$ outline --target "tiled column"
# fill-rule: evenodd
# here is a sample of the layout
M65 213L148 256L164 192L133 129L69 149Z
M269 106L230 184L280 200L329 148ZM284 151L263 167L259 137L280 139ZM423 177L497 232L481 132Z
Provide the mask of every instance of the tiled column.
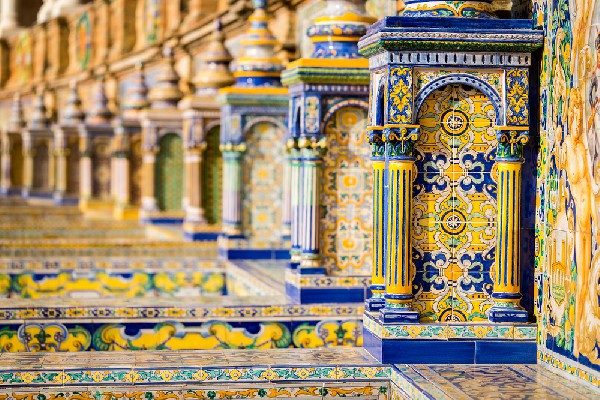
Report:
M299 146L301 150L302 160L302 208L301 223L302 229L301 244L302 248L300 264L300 274L325 274L325 269L321 266L320 243L320 237L319 232L320 228L319 207L320 199L322 158L325 148L325 142L323 138L319 141L304 137L299 140Z
M156 150L152 149L144 149L142 157L142 189L141 208L145 211L158 211L157 200L155 196L155 187L154 183L155 177Z
M2 153L1 161L2 165L1 165L0 190L0 194L5 195L9 193L11 186L10 172L11 170L11 163L10 150L11 146L10 139L7 133L2 142L2 147L0 150Z
M413 170L415 166L414 146L419 136L419 127L414 125L386 125L383 135L387 144L388 180L387 213L387 259L385 275L385 307L380 310L380 320L384 323L417 323L419 319L419 312L413 308L412 303L414 297L412 291L412 250L411 237L412 215L412 198Z
M185 221L188 222L202 223L206 222L204 216L204 211L201 204L201 174L202 152L206 147L206 143L202 143L192 148L186 149L185 164L186 162L186 176L185 174L188 189L187 194L188 203L186 209Z
M498 148L496 162L498 176L497 197L497 212L496 255L495 270L493 274L494 287L492 296L495 302L489 313L489 321L494 322L526 322L529 314L520 305L521 294L520 245L521 170L523 161L523 147L528 141L528 127L497 127Z
M91 144L88 135L84 133L80 133L80 148L79 171L79 191L80 205L85 206L86 202L89 201L92 195L92 182L93 176L91 152Z
M294 142L294 145L290 147L291 167L291 233L291 247L290 256L291 254L290 267L293 269L297 268L300 263L302 250L301 241L302 227L301 223L302 207L301 195L302 189L302 162L300 149L297 147L297 143Z
M30 195L33 183L33 159L31 138L29 134L23 136L23 179L22 196L26 198Z
M283 180L284 184L282 196L282 229L281 236L283 240L289 240L291 235L291 219L292 207L291 200L292 181L291 177L292 171L292 149L287 147L283 169Z
M366 300L365 307L366 311L373 312L378 311L385 306L385 277L384 273L385 261L385 218L384 197L385 175L385 143L383 139L383 127L377 126L369 127L369 143L372 149L371 159L373 167L373 233L372 276L371 287L372 297Z
M241 198L242 176L241 163L243 154L246 149L245 144L241 143L236 145L229 143L222 147L223 155L223 224L224 233L231 237L242 236L241 215Z
M124 207L128 205L130 200L129 197L129 160L126 152L120 152L114 155L114 166L115 170L114 179L115 199L118 206Z

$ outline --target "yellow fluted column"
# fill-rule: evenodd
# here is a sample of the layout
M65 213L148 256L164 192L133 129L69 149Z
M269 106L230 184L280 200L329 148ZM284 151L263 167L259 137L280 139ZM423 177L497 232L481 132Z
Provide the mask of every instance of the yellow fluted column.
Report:
M384 296L386 284L384 275L385 261L385 245L384 240L385 236L384 227L385 226L384 205L385 167L385 143L383 139L383 127L377 126L369 127L369 143L372 149L371 159L373 167L373 225L372 246L373 250L371 287L371 298L367 299L365 306L366 311L373 312L378 311L385 306L385 300Z
M412 303L414 296L412 290L412 247L411 243L412 195L413 172L415 160L413 153L415 144L419 136L419 127L414 125L395 124L397 125L386 125L383 134L386 145L387 173L388 177L386 242L387 246L387 261L385 273L385 307L380 310L379 320L384 323L417 323L419 319L419 312L413 308Z
M489 320L493 322L526 322L528 318L527 311L520 306L521 292L520 245L521 170L523 161L523 146L528 140L528 127L497 127L498 147L496 161L498 177L497 196L497 213L496 256L495 269L493 273L494 287L492 296L495 302L489 313Z

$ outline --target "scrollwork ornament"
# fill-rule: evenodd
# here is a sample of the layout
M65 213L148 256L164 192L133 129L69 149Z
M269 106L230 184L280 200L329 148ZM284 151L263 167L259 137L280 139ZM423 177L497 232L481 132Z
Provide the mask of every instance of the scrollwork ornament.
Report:
M371 147L371 159L375 161L376 160L383 160L385 157L385 140L383 134L383 127L367 127L368 131L367 140Z
M388 159L397 159L414 158L414 151L416 142L418 141L420 128L418 125L400 125L395 127L386 126L383 131L383 140L388 144L387 149L387 153Z
M523 150L524 146L529 140L529 130L504 128L505 129L497 129L496 133L498 142L497 155L497 160L502 161L523 161Z

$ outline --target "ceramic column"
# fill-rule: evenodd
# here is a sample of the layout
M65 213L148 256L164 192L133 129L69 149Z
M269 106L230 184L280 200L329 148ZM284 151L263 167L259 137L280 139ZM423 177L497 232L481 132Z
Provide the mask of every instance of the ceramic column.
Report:
M30 195L33 183L33 159L31 137L28 135L23 137L23 179L22 196L27 197Z
M55 151L54 151L56 163L56 180L54 190L54 199L59 202L63 200L66 193L67 180L66 179L67 168L66 151L63 143L58 143L57 141Z
M287 148L283 170L283 180L284 184L282 196L282 201L283 205L282 212L282 230L281 235L283 240L289 240L291 235L291 218L292 208L291 199L292 181L291 177L292 169L292 160L291 149Z
M16 0L2 0L0 4L0 33L4 33L13 30L18 27L17 13L16 4Z
M79 191L80 205L85 207L86 203L91 199L92 193L92 180L93 176L91 146L89 137L84 133L80 134L80 148L79 171Z
M244 143L236 145L226 144L223 149L223 201L224 205L223 210L223 219L224 231L229 237L242 236L241 217L241 198L242 176L241 163L243 154L246 148Z
M186 150L185 162L186 167L187 199L186 216L185 218L186 222L205 223L204 212L201 203L201 173L202 153L206 146L206 142Z
M302 229L301 244L302 248L300 266L300 274L325 274L325 269L321 266L320 243L320 223L319 212L322 158L325 148L325 139L317 140L304 137L299 140L299 147L301 148L302 162L302 210L301 221Z
M156 152L154 149L144 149L142 160L142 189L141 208L145 211L157 211L157 200L155 196L155 186L154 188L155 174Z
M300 263L302 250L301 241L302 228L301 224L302 208L301 194L302 190L302 163L301 152L297 145L296 141L290 148L291 166L290 182L291 202L291 247L290 256L291 254L290 267L293 269L297 268Z
M0 194L5 195L9 193L11 186L11 180L10 176L11 168L11 164L10 149L11 147L9 135L7 134L2 142L2 147L0 150L2 152L1 163L2 163L1 168L2 174L0 178Z
M412 291L412 253L411 236L412 214L412 188L415 160L413 153L415 144L419 136L419 127L412 125L387 125L382 133L386 143L386 155L388 166L388 192L386 205L387 215L386 243L387 247L387 255L385 277L385 307L380 310L380 320L384 323L417 323L419 319L419 312L413 308L412 303L414 297Z
M384 193L385 179L385 143L383 139L383 127L377 126L369 127L369 143L372 149L371 159L373 168L373 243L371 287L372 296L366 301L365 308L367 311L374 312L378 311L385 306L385 300L384 295L386 286L384 273L385 263L385 237L386 239L385 224Z
M48 176L48 187L52 193L54 189L56 184L56 160L54 155L55 153L53 140L48 140L48 169L49 167Z
M498 147L496 161L498 178L497 195L497 212L496 253L495 271L493 277L494 282L493 297L494 303L489 313L489 321L494 322L526 322L528 318L527 311L520 306L521 292L520 247L521 170L523 161L523 147L528 141L528 127L497 127Z

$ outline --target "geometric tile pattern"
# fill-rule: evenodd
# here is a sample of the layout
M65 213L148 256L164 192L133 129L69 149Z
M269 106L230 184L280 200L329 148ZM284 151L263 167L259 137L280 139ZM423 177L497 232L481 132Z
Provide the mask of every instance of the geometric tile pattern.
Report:
M367 110L359 107L343 107L335 113L327 123L325 133L328 148L323 160L323 183L321 195L321 228L324 232L321 236L322 262L329 275L370 275L372 259L369 255L371 250L372 210L372 176L369 147L366 141Z
M506 340L535 340L537 336L537 325L533 324L522 324L518 325L504 324L467 324L463 323L447 324L424 324L384 325L379 323L368 316L364 316L363 322L364 328L378 336L377 337L389 339L401 339L405 340L416 339L450 340L461 339L472 339L476 338L481 339Z
M201 168L202 180L201 178L202 187L201 191L202 199L202 207L204 210L204 216L209 224L216 224L221 222L222 171L222 155L219 149L220 137L220 127L214 127L207 133L206 138L207 146L203 153L203 159Z
M496 181L494 163L496 148L496 140L492 121L495 117L495 110L490 100L476 89L455 84L446 86L432 93L425 101L419 111L418 122L421 127L420 137L416 145L416 178L413 185L413 258L416 272L413 283L416 299L414 303L420 312L422 322L448 322L481 321L487 320L486 312L491 305L492 280L489 272L494 268L496 219Z
M280 231L282 218L281 206L282 202L282 188L283 184L281 170L284 160L283 130L277 125L267 122L260 122L253 126L247 136L247 150L243 158L243 172L242 227L246 236L259 238L266 241L279 239L281 235Z
M159 142L159 151L156 157L156 165L155 192L159 208L164 211L176 211L181 210L182 206L183 188L183 148L182 139L176 134L170 133L163 136Z
M393 386L392 390L400 390L399 395L405 396L398 398L447 400L456 399L555 399L596 399L600 395L600 391L564 379L540 366L531 365L498 366L426 365L412 365L400 364L392 367L391 378Z

